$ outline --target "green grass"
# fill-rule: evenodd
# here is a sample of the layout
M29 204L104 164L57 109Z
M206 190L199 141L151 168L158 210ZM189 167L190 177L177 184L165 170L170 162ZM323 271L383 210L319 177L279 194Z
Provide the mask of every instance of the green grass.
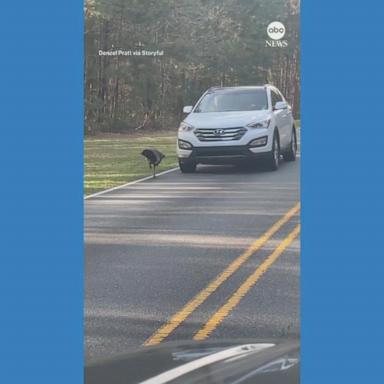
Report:
M122 184L126 182L138 179L152 174L146 159L141 154L142 150L147 147L159 149L166 156L163 160L158 168L158 172L166 170L177 166L176 147L176 131L170 132L148 133L130 135L112 135L103 137L89 138L85 140L85 167L84 190L86 195Z

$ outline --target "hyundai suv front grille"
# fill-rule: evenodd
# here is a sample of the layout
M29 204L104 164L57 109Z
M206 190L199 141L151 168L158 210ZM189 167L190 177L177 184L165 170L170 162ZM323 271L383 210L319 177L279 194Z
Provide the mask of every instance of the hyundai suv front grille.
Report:
M246 132L248 130L244 127L235 127L233 128L201 128L195 129L194 133L199 140L200 141L229 141L240 140Z

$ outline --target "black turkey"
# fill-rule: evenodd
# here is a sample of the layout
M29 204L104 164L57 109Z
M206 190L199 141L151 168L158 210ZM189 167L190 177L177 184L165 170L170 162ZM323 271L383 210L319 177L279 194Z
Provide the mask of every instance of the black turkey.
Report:
M156 177L156 168L160 163L165 156L164 154L159 151L155 149L150 149L148 148L143 150L141 154L145 157L146 157L148 161L149 167L153 169L153 177Z

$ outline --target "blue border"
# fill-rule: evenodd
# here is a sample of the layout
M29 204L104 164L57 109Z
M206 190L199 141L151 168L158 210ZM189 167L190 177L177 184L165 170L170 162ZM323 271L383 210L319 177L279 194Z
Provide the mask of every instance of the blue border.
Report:
M2 263L0 270L1 310L1 381L9 383L82 383L82 341L83 266L82 231L83 31L82 2L70 0L61 3L41 0L37 2L8 2L2 8L0 24L1 46L1 138L0 142L1 186L0 206L1 228L0 252ZM363 3L304 0L302 7L302 225L302 380L304 384L381 382L383 335L383 254L381 240L383 236L383 126L381 119L383 81L382 32L382 6L380 1L367 0Z
M82 211L83 197L82 189L83 77L83 1L67 0L63 2L41 0L32 2L6 2L2 4L0 26L1 46L1 84L0 99L1 121L0 156L1 172L0 205L1 227L0 253L2 262L0 269L1 315L0 382L5 383L74 384L82 382L83 347L82 323L83 287Z
M359 2L325 0L321 1L304 0L302 4L302 237L302 283L301 287L302 309L302 384L360 383L382 383L384 328L383 296L384 290L384 254L382 245L384 208L383 161L384 126L382 115L383 85L383 2L370 0Z

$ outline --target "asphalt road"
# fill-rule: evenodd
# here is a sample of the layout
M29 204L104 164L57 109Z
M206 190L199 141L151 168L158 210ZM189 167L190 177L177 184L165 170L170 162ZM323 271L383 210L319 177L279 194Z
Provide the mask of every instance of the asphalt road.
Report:
M159 177L122 188L85 200L85 348L87 360L120 354L132 347L174 340L240 338L266 338L290 335L297 336L299 332L299 275L300 271L298 226L299 218L299 161L292 163L283 162L277 172L247 171L231 167L201 166L196 174L181 174L178 170Z

